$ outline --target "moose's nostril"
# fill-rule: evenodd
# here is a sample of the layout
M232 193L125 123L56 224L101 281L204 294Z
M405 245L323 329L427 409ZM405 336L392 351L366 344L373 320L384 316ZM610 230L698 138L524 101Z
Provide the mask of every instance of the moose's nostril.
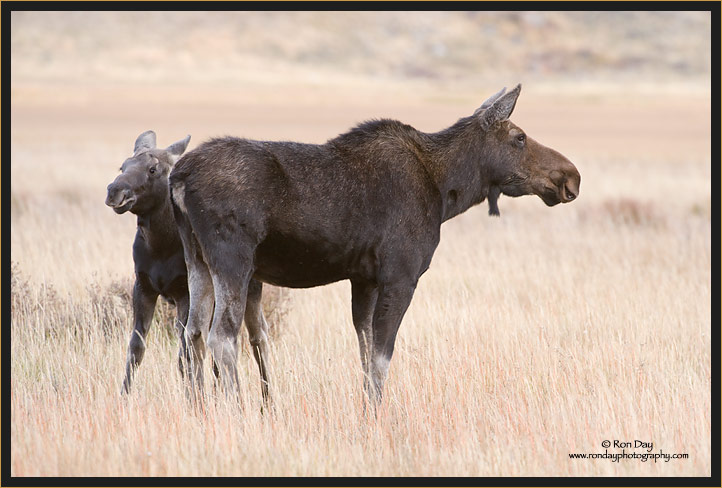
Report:
M130 189L124 188L117 184L114 183L108 186L108 190L105 202L105 204L112 207L116 207L126 201L130 195Z

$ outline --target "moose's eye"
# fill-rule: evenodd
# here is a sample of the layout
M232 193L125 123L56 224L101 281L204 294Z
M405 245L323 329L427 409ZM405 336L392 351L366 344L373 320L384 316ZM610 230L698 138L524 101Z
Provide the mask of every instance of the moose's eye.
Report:
M526 139L526 137L524 133L517 135L515 139L518 144L522 145L525 143Z
M155 174L156 172L156 166L154 166L150 168L149 171L151 174Z

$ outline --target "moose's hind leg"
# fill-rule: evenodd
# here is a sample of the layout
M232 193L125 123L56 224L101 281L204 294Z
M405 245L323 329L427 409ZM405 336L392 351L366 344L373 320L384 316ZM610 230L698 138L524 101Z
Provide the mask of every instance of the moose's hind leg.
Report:
M185 337L185 332L188 320L189 310L189 296L185 296L175 300L176 316L175 326L179 341L178 365L181 377L185 376L187 364L190 362L190 352Z
M256 361L258 365L261 379L261 383L262 395L265 408L270 405L269 381L268 372L269 343L268 339L269 327L262 310L262 283L254 279L251 279L248 286L248 290L246 306L244 318L249 335L249 341Z
M213 358L219 369L221 382L227 394L240 394L237 368L238 346L238 337L245 313L249 283L252 275L253 249L240 243L241 237L237 239L220 239L208 244L204 249L208 260L208 268L212 277L215 301L215 308L207 343Z
M179 232L183 246L187 271L188 289L189 296L187 320L183 325L184 329L184 339L186 351L183 355L185 370L189 383L189 393L192 401L198 400L203 392L203 374L202 367L205 355L205 340L208 334L214 310L214 295L213 284L208 267L204 260L200 246L191 228L187 216L174 205L174 210Z
M185 341L187 350L186 359L186 371L190 385L190 390L193 400L198 395L203 395L203 372L202 368L205 356L205 339L208 335L211 322L214 311L214 291L211 277L206 265L198 255L190 256L186 255L186 261L188 270L189 302L189 312L185 330Z

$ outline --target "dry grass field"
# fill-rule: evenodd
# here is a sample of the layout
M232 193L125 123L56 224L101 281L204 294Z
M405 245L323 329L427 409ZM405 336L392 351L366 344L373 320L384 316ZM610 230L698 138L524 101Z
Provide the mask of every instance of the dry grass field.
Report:
M11 472L12 476L707 476L711 474L711 207L710 102L707 87L687 81L657 87L639 84L631 91L598 90L588 82L576 90L526 82L512 119L537 140L561 151L575 163L582 176L580 197L572 204L548 208L536 197L500 198L501 218L488 218L485 203L444 224L441 243L402 323L378 421L368 423L362 416L361 370L350 304L350 285L345 282L308 290L285 290L268 303L273 332L271 373L275 410L262 416L258 370L247 346L239 357L243 396L240 407L216 396L199 412L188 404L176 365L177 346L170 307L160 307L148 340L148 348L131 395L119 396L131 320L133 216L116 214L103 204L106 189L141 131L155 129L161 146L191 134L190 150L209 136L227 134L263 139L321 142L370 117L394 117L425 131L436 131L471 113L498 85L448 90L454 83L334 76L300 81L279 76L237 83L142 82L137 74L131 80L99 82L26 75L12 85L10 176L11 271L10 336L10 398L2 401L11 411ZM606 441L632 442L626 454L687 454L684 458L571 459L572 453L604 454ZM635 440L654 444L649 450L634 446ZM612 444L609 454L623 452Z

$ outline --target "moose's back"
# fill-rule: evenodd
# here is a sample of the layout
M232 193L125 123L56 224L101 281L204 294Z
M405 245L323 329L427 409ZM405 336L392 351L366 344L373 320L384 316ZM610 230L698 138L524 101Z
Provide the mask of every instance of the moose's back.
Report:
M239 227L256 242L248 243L256 246L256 278L278 286L311 287L353 277L373 279L380 259L379 250L384 240L415 241L427 238L418 234L431 220L440 219L440 198L419 157L420 150L401 124L390 121L369 122L322 145L258 141L234 138L213 139L185 155L177 164L171 176L171 184L183 183L186 206L193 207L197 213L193 226L199 234L230 239ZM199 195L198 188L214 190Z

